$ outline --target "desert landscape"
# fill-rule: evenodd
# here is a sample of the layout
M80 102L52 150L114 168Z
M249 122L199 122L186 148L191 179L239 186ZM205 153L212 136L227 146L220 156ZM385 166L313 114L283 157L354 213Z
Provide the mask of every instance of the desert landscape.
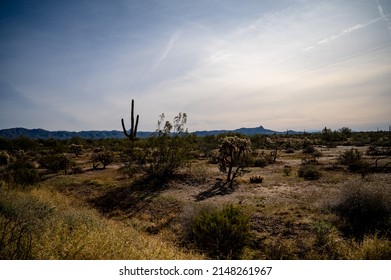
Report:
M390 132L352 132L346 128L334 132L326 128L319 133L290 135L259 135L247 136L232 133L198 137L182 130L184 123L178 122L169 128L165 126L147 139L84 139L78 137L66 140L34 140L27 138L1 139L0 254L1 259L268 259L391 259L390 227L391 181ZM227 177L228 169L232 165L231 178Z

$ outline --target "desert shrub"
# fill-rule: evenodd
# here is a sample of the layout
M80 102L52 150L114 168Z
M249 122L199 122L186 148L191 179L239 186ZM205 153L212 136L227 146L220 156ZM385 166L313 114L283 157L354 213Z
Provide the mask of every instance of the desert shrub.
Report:
M192 238L198 248L207 253L211 258L218 259L235 259L239 258L249 239L249 221L248 217L241 213L237 207L230 205L220 210L203 211L194 218L192 226Z
M307 164L301 166L298 171L298 176L303 178L307 180L315 180L320 178L321 174L317 166L311 164Z
M264 178L258 175L256 176L251 176L250 179L250 183L262 183Z
M0 166L2 165L6 165L10 163L11 159L10 155L5 151L0 151Z
M208 162L208 163L213 164L218 164L219 162L219 156L217 151L212 151L209 153Z
M313 224L313 231L314 229L316 239L315 240L315 245L320 246L324 246L328 241L328 234L331 232L332 228L332 224L328 223L324 221L322 221Z
M320 136L323 143L324 144L331 148L332 147L336 147L336 143L338 140L338 132L334 131L334 132L330 129L326 127L321 131L321 132Z
M49 170L55 172L59 172L57 171L63 170L65 174L67 173L67 169L68 169L71 162L67 155L65 154L51 154L53 155L49 155L41 157L38 161L41 167Z
M13 180L15 184L21 185L24 189L27 185L28 186L34 185L40 182L40 177L37 171L33 168L22 168L15 170L12 175L13 175Z
M268 161L264 155L260 155L253 153L255 154L249 155L250 154L245 155L244 160L243 162L245 166L250 167L260 167L262 168L267 166L268 165ZM219 162L217 158L217 163L219 163Z
M315 150L312 154L313 157L318 158L322 156L323 155L319 150Z
M362 160L362 153L358 150L353 148L351 149L346 151L339 156L339 160L341 164L346 165L347 165L349 170L353 172L360 171L363 167L364 169L364 164Z
M311 154L315 152L316 151L317 151L315 147L313 145L307 144L309 145L305 145L303 148L303 153L307 154Z
M12 185L15 187L22 187L24 190L28 186L34 185L40 182L40 177L37 171L31 163L22 159L18 159L18 160L10 165L2 172L1 177L7 181L8 185Z
M285 165L283 169L283 174L284 172L285 176L289 176L290 175L292 171L292 167L287 165Z
M369 146L366 151L366 155L371 156L389 156L391 155L391 151L390 147L379 147L373 144Z
M147 140L147 148L141 162L143 163L143 170L149 177L158 179L160 181L167 181L177 173L180 169L180 168L185 166L187 162L187 157L190 151L190 144L188 141L188 135L176 135L172 136L168 135L157 135L159 136L152 137Z
M367 149L366 154L370 156L376 156L380 154L380 150L379 149L376 145L370 145Z
M352 181L345 185L339 196L333 204L331 204L330 208L339 218L339 227L344 234L355 238L361 242L366 234L377 234L380 236L391 236L391 227L391 194L390 186L386 184L375 185L368 182Z
M188 135L176 135L174 136L162 135L148 140L146 154L144 158L143 170L150 178L154 178L159 181L162 182L168 181L176 175L182 167L186 166L188 159L187 157L189 153L189 143L187 140Z
M71 170L71 174L82 174L84 172L81 166L77 165L78 164L74 161L72 161L70 165Z
M165 121L165 117L163 113L158 122L158 127L155 133L144 141L136 148L131 150L125 157L125 171L130 175L140 172L143 173L158 184L164 183L169 180L179 172L179 170L187 164L192 152L192 148L195 143L195 138L186 131L185 126L188 116L184 113L179 113L174 119L173 125L170 121Z
M285 150L285 153L290 154L294 153L295 151L295 149L291 147L287 147Z
M318 165L319 163L317 158L312 155L308 155L303 158L302 157L301 164L302 165Z
M255 167L265 167L267 166L269 162L266 158L262 157L260 158L258 158L254 160L252 166Z

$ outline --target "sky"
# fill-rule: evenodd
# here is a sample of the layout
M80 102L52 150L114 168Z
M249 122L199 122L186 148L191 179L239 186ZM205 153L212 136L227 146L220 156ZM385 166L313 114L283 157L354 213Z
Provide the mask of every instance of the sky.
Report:
M50 1L0 0L0 129L18 127L76 131L87 130L121 130L121 118L130 126L130 100L135 99L135 114L140 114L139 131L153 131L162 112L171 122L180 111L188 114L187 128L191 131L263 126L278 131L290 129L300 131L327 127L335 130L345 127L360 131L383 129L388 130L391 120L391 0L147 0L86 0Z

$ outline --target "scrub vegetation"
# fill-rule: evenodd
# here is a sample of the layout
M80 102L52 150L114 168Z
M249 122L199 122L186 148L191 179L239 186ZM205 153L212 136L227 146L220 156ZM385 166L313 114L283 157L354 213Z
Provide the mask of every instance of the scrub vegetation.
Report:
M391 136L389 132L353 132L346 127L334 132L326 128L319 133L290 135L253 135L227 134L198 137L186 131L187 114L178 114L172 122L166 121L162 113L155 135L145 139L137 139L137 120L132 115L131 130L125 139L106 139L32 140L28 138L6 139L0 137L0 259L7 259L391 259Z

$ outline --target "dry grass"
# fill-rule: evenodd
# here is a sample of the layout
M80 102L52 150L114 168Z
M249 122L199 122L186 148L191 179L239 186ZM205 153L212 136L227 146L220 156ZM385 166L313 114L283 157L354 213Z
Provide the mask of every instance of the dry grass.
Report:
M54 211L43 228L31 232L32 246L28 258L33 259L112 259L200 259L199 255L190 252L186 253L171 243L163 241L161 237L156 235L149 235L121 222L109 220L102 217L93 209L81 205L73 197L69 197L57 191L44 188L31 190L29 193L12 193L13 198L21 196L30 199L36 199L50 206ZM12 255L7 255L2 258L7 258Z

